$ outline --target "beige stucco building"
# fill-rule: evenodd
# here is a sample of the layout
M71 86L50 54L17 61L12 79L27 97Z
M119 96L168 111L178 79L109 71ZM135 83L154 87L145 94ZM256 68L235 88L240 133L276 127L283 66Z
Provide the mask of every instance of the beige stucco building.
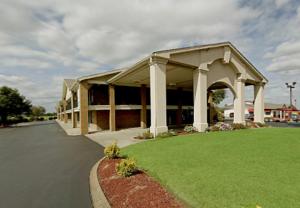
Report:
M264 88L267 80L233 45L229 42L159 51L153 53L130 67L79 78L75 80L64 80L62 99L57 107L58 113L58 118L66 122L70 121L74 127L80 127L82 134L87 134L89 129L96 130L110 129L112 131L119 129L139 126L143 128L150 127L150 131L155 135L167 131L170 126L180 126L186 124L191 124L200 132L205 131L210 121L208 100L210 92L216 89L229 88L234 96L234 123L245 123L244 105L245 99L245 86L254 85L254 121L264 123Z

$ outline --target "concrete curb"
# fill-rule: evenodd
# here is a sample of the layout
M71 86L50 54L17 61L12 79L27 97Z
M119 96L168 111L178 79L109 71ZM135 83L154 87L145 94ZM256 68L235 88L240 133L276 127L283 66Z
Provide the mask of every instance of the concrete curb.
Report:
M111 207L106 198L99 183L97 175L97 170L99 165L104 158L104 157L98 161L93 167L90 172L89 182L90 184L90 193L92 201L92 204L94 208L111 208Z

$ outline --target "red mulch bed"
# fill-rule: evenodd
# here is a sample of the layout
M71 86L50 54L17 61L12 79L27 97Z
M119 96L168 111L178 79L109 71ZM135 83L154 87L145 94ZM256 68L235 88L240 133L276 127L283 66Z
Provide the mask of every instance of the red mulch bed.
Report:
M176 200L176 198L166 191L159 183L155 181L151 178L144 172L140 172L130 177L125 178L117 175L115 168L116 164L121 160L117 159L110 160L105 158L100 164L98 168L98 175L99 183L112 208L119 208L123 207L132 208L140 208L144 207L151 208L168 208L172 207L177 208L182 208L185 206L183 204Z

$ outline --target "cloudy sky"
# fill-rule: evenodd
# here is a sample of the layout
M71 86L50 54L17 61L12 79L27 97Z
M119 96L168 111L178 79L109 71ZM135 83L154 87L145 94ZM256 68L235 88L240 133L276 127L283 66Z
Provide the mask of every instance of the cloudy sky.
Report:
M73 78L88 74L100 72L128 65L156 50L226 41L231 41L269 80L266 92L266 102L289 103L289 93L284 83L298 80L299 84L295 90L295 97L300 105L300 4L299 0L262 0L242 1L228 0L224 1L216 0L150 0L124 0L120 1L108 0L41 0L37 1L23 0L0 0L0 85L6 85L19 89L21 93L32 100L33 104L46 106L48 111L54 111L54 107L61 94L63 78Z

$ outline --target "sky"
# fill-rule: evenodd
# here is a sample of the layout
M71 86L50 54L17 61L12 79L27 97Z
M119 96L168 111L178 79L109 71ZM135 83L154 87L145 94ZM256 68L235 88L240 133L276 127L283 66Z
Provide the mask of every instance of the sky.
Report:
M229 0L224 1L216 0L150 0L105 0L41 0L37 1L29 0L0 0L0 86L4 85L16 88L36 105L44 105L48 112L54 112L57 101L61 99L63 78L75 78L85 75L97 73L130 65L142 58L157 50L227 41L232 42L250 61L259 70L270 80L266 86L265 97L266 102L279 103L289 103L289 90L285 87L286 82L299 81L294 90L294 98L298 101L296 106L300 107L300 0L247 0L243 1ZM247 99L252 99L253 89L247 89ZM230 94L225 101L230 102Z

